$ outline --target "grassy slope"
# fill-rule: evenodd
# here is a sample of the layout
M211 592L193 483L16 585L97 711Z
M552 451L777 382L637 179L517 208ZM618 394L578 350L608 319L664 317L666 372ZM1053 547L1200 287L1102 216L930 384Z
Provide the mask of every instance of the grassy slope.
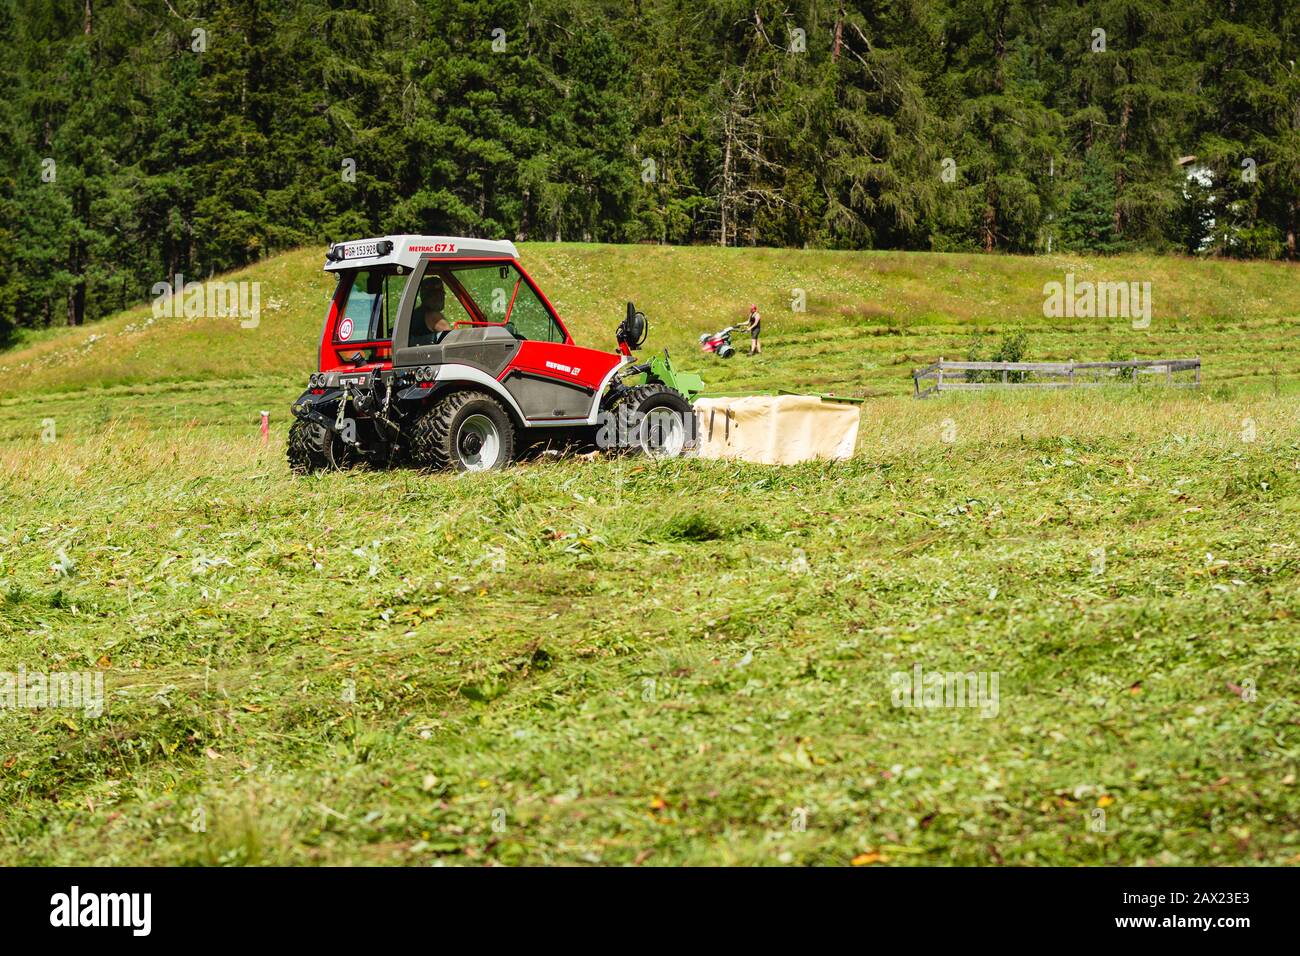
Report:
M1035 358L1105 359L1114 346L1133 355L1159 357L1186 351L1204 356L1208 381L1262 387L1275 369L1285 385L1300 383L1300 359L1294 347L1300 311L1294 296L1295 269L1271 263L1204 262L1136 256L1113 259L1040 258L665 247L525 244L523 261L570 326L579 344L609 348L626 299L631 298L652 318L651 348L669 347L687 365L698 361L697 335L743 321L749 301L761 304L766 337L775 352L759 367L741 362L706 369L717 387L756 390L799 385L860 393L900 393L910 389L909 369L938 357L964 355L971 328L995 332L1016 324L1030 330ZM286 395L314 366L322 317L333 281L321 270L322 252L314 248L279 256L228 278L261 282L262 318L257 329L243 329L235 320L153 319L148 305L78 330L40 333L0 357L0 397L98 387L188 381L272 384ZM1151 328L1135 332L1127 320L1043 318L1043 283L1062 280L1066 272L1097 280L1151 281L1154 306ZM792 288L806 291L807 312L791 312Z
M317 250L288 254L248 271L263 283L263 325L165 320L140 331L147 309L82 330L37 336L4 355L0 405L0 669L104 669L110 714L97 722L66 711L0 712L0 860L7 862L849 862L1284 862L1296 859L1297 647L1298 342L1287 267L1136 258L1096 261L737 250L530 246L525 260L585 345L608 342L626 296L655 319L651 345L668 345L685 365L699 331L736 320L750 299L765 306L768 356L706 367L717 389L765 389L795 383L882 397L866 405L860 454L852 463L779 469L722 463L546 462L464 480L394 471L290 479L282 462L284 414L312 360L326 290ZM1113 344L1140 355L1199 354L1207 361L1203 394L988 395L911 402L909 365L964 352L969 328L1028 324L1036 357L1104 358ZM1154 282L1153 327L1136 333L1125 322L1043 321L1041 284L1065 271ZM891 707L889 674L924 669L1000 672L1000 714ZM274 411L272 444L255 441L258 408ZM792 286L808 290L808 314L782 311ZM55 418L58 441L39 442L42 419ZM70 576L53 570L60 549L76 564Z

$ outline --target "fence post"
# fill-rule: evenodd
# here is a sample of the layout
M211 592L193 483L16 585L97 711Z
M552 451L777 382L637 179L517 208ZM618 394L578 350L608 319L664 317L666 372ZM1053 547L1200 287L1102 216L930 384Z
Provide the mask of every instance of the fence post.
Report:
M937 377L936 392L942 392L943 376L943 368L944 358L940 355L938 366Z
M1201 365L1199 355L1196 356L1195 377L1195 387L1199 388L1201 381Z
M1074 366L1075 360L1073 357L1069 360L1068 381L1070 387L1073 387L1074 383Z

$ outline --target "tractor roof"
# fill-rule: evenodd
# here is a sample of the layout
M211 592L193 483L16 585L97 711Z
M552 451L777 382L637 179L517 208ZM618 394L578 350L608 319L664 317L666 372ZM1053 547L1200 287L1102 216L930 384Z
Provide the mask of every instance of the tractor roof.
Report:
M325 270L330 271L367 266L399 264L412 269L423 257L455 259L494 257L518 258L518 251L512 242L465 237L404 235L382 237L349 241L332 244L326 256Z

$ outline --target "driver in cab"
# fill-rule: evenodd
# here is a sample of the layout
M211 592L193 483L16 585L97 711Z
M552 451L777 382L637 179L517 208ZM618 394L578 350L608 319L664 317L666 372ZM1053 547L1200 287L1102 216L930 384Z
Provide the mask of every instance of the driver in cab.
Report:
M411 345L425 345L437 343L445 333L451 331L451 326L444 315L445 299L445 288L442 278L435 276L424 278L420 283L418 303L412 321Z

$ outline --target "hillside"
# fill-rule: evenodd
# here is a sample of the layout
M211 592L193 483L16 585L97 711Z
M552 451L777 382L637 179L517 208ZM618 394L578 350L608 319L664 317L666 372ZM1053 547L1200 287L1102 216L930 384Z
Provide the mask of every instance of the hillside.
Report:
M1140 357L1202 356L1206 384L1290 390L1300 381L1300 309L1294 295L1296 268L1279 264L1132 256L1105 258L985 256L553 244L523 244L522 261L556 306L580 344L610 348L625 302L631 298L653 321L649 348L669 347L681 363L702 369L712 389L735 391L798 387L860 395L902 394L910 389L909 368L938 358L964 356L973 329L995 334L1014 325L1028 329L1034 359L1106 359L1113 349ZM80 389L182 382L221 382L280 386L284 405L313 367L321 322L333 279L321 271L323 250L303 248L222 278L261 283L262 316L258 328L245 329L234 319L154 318L145 304L90 326L32 333L0 356L0 396L37 395ZM1135 331L1127 319L1045 319L1043 286L1068 274L1091 280L1151 282L1153 308L1149 328ZM695 344L699 333L742 322L750 301L762 308L768 354L762 363L706 361ZM806 312L791 310L798 289L805 292Z

